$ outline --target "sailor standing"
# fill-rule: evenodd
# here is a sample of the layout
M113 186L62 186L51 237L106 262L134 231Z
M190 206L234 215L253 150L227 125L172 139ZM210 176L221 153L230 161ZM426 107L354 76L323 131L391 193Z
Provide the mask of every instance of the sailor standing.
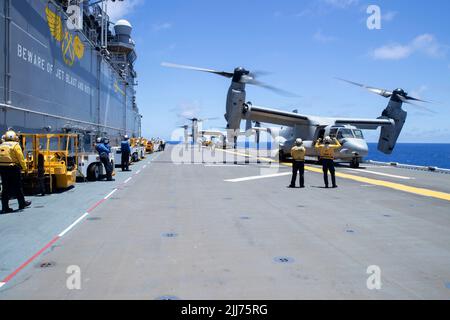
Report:
M111 162L109 158L109 154L111 153L111 149L109 145L109 140L108 138L104 138L99 141L101 142L96 145L96 149L99 154L100 158L100 160L104 166L106 171L107 182L108 181L113 181L112 176L113 170Z
M325 186L327 188L329 187L328 180L328 171L330 171L331 176L332 180L332 184L333 188L337 188L336 180L335 175L334 154L335 150L340 148L341 146L338 140L334 137L334 144L332 144L333 140L328 136L326 136L322 144L320 139L317 141L315 147L318 151L322 164L323 174Z
M38 155L37 167L38 171L38 180L39 192L41 196L45 196L46 191L45 182L45 157L43 153L39 152ZM39 145L39 150L40 152L42 149L42 145Z
M295 185L297 176L297 172L299 172L300 178L300 188L304 188L304 166L306 150L304 146L303 147L303 142L300 138L295 140L295 145L291 150L291 155L293 159L292 168L293 168L292 175L291 183L289 187L290 188L295 188Z
M22 183L21 170L26 170L27 168L23 153L18 141L19 139L17 135L14 131L10 130L6 132L4 139L5 140L0 146L0 172L2 180L2 213L4 214L14 212L9 206L9 199L14 196L17 198L19 205L19 210L22 210L31 205L31 201L26 201L24 196Z
M130 159L131 149L128 135L125 135L123 140L121 143L121 165L122 171L130 171L129 169L129 165Z

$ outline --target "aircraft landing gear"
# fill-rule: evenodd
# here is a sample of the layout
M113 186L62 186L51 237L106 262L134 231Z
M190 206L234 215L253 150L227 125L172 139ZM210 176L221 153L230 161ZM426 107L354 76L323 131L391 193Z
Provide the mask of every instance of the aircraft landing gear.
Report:
M358 158L353 158L350 163L350 167L353 168L359 168L360 166L360 159Z
M282 162L286 162L287 159L285 154L283 150L281 148L279 151L279 161Z

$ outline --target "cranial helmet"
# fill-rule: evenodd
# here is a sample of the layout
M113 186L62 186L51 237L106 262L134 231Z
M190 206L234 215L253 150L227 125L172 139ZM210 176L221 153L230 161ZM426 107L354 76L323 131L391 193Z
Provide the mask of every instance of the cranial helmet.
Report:
M100 137L99 136L96 140L97 143L101 143L102 142L102 138Z
M326 144L331 144L332 140L330 136L326 136L328 137L325 137L324 142Z
M129 136L127 135L125 135L124 138L124 140L129 140Z
M9 130L5 133L4 138L5 136L5 141L17 141L18 138L16 133L12 130Z
M303 144L303 140L301 138L297 138L299 139L296 139L295 143L297 146L301 146Z

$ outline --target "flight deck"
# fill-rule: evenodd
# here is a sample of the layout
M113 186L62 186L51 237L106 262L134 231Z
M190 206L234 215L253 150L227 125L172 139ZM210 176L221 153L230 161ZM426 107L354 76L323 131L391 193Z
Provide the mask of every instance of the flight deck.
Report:
M117 171L114 182L81 183L69 191L44 197L31 197L33 208L0 217L0 299L179 299L183 300L214 299L450 299L450 175L362 163L360 170L344 165L337 167L338 189L324 189L320 166L312 163L307 165L305 176L306 188L288 189L291 168L288 163L280 164L262 151L258 157L255 150L215 150L213 155L210 149L179 145L168 147L165 152L154 153L132 167L132 172ZM68 281L73 265L80 270L81 289L69 289ZM368 286L369 272L374 266L379 269L381 282L379 289Z

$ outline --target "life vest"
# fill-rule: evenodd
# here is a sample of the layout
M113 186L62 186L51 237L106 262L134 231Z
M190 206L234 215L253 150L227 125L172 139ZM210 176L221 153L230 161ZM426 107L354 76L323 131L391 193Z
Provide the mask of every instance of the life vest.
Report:
M9 166L20 165L17 161L17 160L14 149L18 144L18 142L7 141L7 142L2 143L0 146L0 166Z
M304 161L305 159L306 149L302 146L294 146L291 150L291 155L295 161Z
M334 148L330 146L325 146L318 149L320 150L319 153L321 158L326 159L334 159Z

